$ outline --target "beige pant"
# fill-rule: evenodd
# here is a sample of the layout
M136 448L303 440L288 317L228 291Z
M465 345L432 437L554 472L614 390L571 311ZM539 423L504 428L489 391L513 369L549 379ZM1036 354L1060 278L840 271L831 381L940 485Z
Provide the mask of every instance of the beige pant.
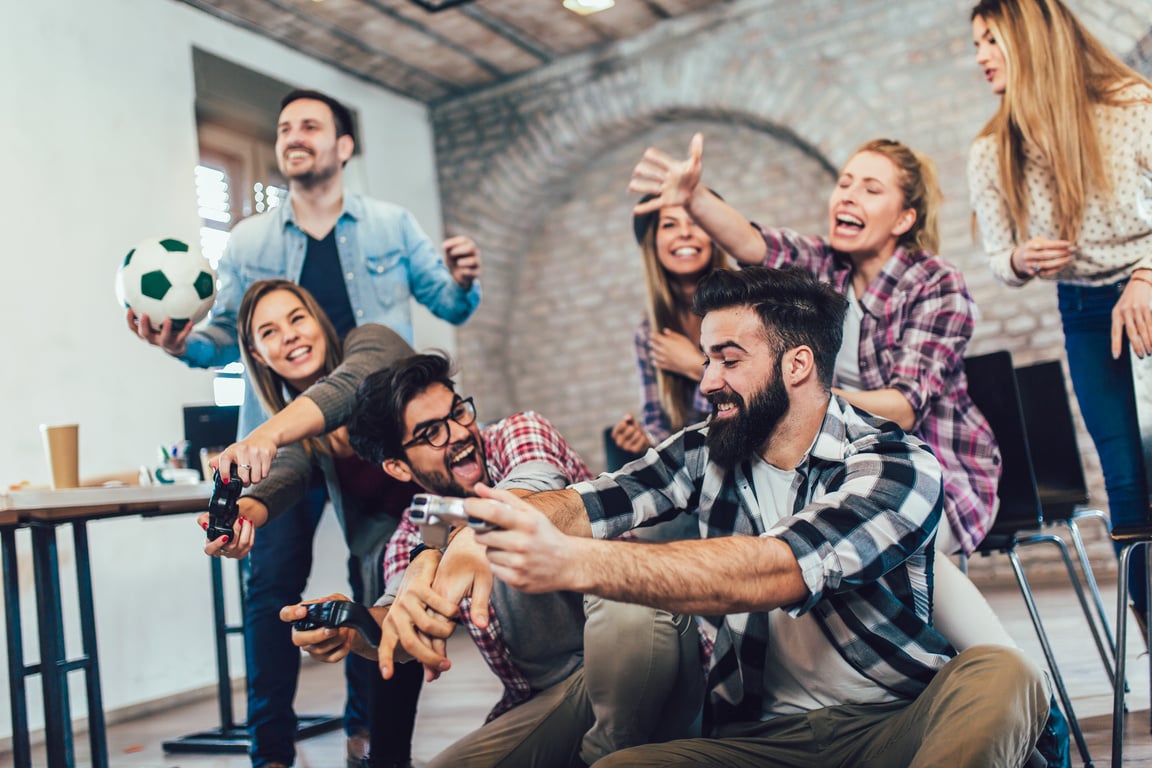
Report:
M658 740L686 737L703 701L704 678L700 662L698 633L694 619L648 608L589 597L585 599L584 668L454 743L429 763L429 768L565 768L578 758L588 765L614 750Z
M912 703L833 706L801 715L783 717L727 728L721 738L683 740L639 747L615 753L596 763L596 768L651 766L714 766L718 768L759 768L763 766L806 768L1018 768L1026 762L1046 720L1050 695L1041 670L1015 649L993 646L978 646L965 651L944 666L924 692Z

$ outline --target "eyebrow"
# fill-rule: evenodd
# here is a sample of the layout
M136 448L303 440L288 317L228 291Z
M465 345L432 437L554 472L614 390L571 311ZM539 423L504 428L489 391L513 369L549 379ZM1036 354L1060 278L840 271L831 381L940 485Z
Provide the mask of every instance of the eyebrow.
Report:
M306 307L303 304L299 304L286 313L285 317L290 318L298 311L307 311ZM258 334L263 329L274 325L276 321L268 321L257 326L255 330Z
M445 418L450 418L451 413L455 408L458 403L464 400L459 394L455 394L449 412L445 417L433 418L422 421L415 425L412 430L412 435L415 436L420 432L438 422L443 422Z
M707 351L710 354L718 355L728 349L735 349L747 354L747 350L739 344L734 341L726 341L710 346Z

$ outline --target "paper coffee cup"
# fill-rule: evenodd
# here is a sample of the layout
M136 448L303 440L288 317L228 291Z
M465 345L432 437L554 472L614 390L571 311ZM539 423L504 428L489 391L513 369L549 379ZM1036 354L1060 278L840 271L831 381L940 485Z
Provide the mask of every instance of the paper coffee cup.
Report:
M78 424L67 425L40 425L45 452L52 479L53 489L75 488L79 487L78 455Z

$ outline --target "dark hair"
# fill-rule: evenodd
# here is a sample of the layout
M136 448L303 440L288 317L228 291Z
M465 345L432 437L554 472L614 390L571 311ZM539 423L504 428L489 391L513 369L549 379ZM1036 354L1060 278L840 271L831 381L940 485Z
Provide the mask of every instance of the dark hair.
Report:
M355 142L355 129L351 112L342 104L334 98L318 91L305 89L297 89L290 92L281 99L280 106L281 111L294 101L305 99L323 102L329 107L333 115L335 130L337 138L347 134Z
M701 317L712 311L744 306L753 307L761 321L768 341L778 358L787 350L800 346L812 348L817 374L826 387L830 387L837 355L841 344L847 300L827 284L819 282L809 273L797 268L772 269L760 267L749 267L738 271L718 270L705 277L697 287L694 300L694 311Z
M405 429L404 412L409 402L434 384L441 384L454 392L452 363L445 353L435 352L407 357L366 377L358 389L355 404L346 425L350 443L353 449L362 459L377 464L389 459L400 459L404 458L403 437Z

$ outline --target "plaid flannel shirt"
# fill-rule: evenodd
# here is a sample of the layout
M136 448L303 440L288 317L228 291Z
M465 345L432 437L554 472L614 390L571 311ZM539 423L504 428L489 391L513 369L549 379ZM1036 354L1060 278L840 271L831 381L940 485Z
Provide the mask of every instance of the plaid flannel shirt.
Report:
M670 436L672 431L669 418L661 403L655 365L652 360L651 339L651 325L646 315L640 323L634 335L634 347L640 376L643 426L649 435L657 444ZM711 405L696 386L692 400L692 413L687 420L688 424L704 421L711 413Z
M707 423L687 428L622 472L607 474L577 486L598 538L613 538L646 521L669 518L683 511L698 515L701 537L748 535L779 537L791 547L810 592L806 600L786 608L793 616L811 611L830 642L857 671L902 699L914 699L956 652L931 626L931 573L934 532L942 514L940 465L920 440L883 421L856 410L837 396L831 398L819 435L796 471L791 490L793 515L767 529L757 509L748 461L728 471L710 461L706 445ZM717 635L708 673L713 723L761 720L764 703L764 664L771 650L767 612L733 614L708 620Z
M962 360L974 327L975 304L958 269L937 255L898 248L858 301L863 311L858 354L862 389L895 388L907 398L916 417L912 431L930 446L943 467L945 492L944 513L965 554L972 554L993 524L998 503L997 490L1002 461L992 430L969 396ZM853 272L851 259L833 250L824 238L802 236L788 229L760 229L768 249L764 267L798 266L845 294Z
M570 483L589 479L592 475L583 461L554 427L543 417L533 412L516 413L481 429L490 483L499 484L520 466L530 463L544 462L557 467ZM482 630L472 622L469 611L471 601L466 598L460 602L461 618L485 660L504 685L504 692L501 699L488 715L489 721L530 698L533 692L528 680L516 666L504 641L500 620L494 607L490 607L488 628ZM402 574L408 565L410 550L422 542L420 531L405 512L397 530L387 547L384 566L386 584Z

